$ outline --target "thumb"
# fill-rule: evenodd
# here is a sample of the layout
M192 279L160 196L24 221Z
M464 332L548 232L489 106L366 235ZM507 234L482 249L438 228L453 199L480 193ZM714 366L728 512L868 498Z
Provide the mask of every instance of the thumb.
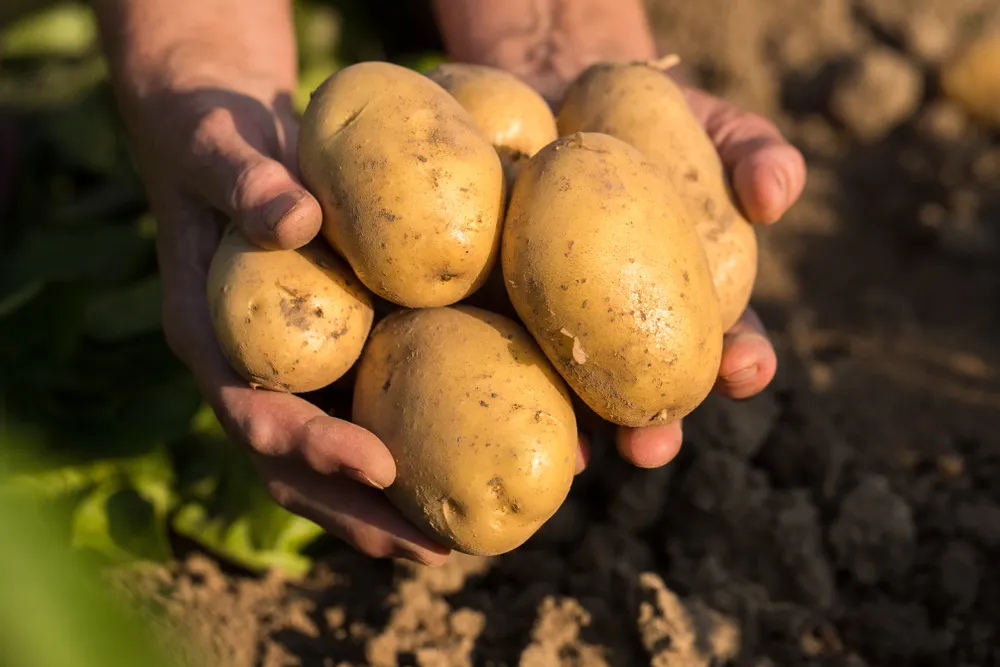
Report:
M266 156L244 141L237 132L226 132L217 136L209 150L199 151L202 158L196 170L196 186L215 208L221 211L240 228L253 243L266 249L289 249L301 247L313 239L320 230L322 213L319 203L304 187L284 164Z
M752 221L766 224L776 222L801 194L806 181L806 166L803 156L795 147L788 143L774 124L759 115L739 109L725 101L695 89L688 89L686 93L689 103L702 122L707 133L715 145L725 169L730 174L734 189L747 217Z

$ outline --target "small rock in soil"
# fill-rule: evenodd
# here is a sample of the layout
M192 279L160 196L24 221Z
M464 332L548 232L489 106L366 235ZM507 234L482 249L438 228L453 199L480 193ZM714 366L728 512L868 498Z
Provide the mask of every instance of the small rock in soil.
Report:
M584 511L579 501L571 494L564 502L556 512L530 539L529 544L563 545L575 542L580 538L586 525Z
M779 407L773 393L765 391L752 398L742 401L734 401L713 393L684 421L685 440L700 445L704 444L723 449L727 449L748 458L755 456L776 423L779 413Z
M643 597L638 610L638 628L641 641L650 658L652 667L671 667L677 665L692 667L708 667L726 662L736 657L740 650L740 632L734 620L717 612L700 601L694 600L686 604L674 593L667 588L660 577L652 573L643 573L639 579Z
M762 472L754 468L745 460L725 451L701 450L684 477L682 484L682 493L687 501L697 510L720 518L730 525L739 525L746 519L759 519L770 492L766 477Z
M784 566L784 579L791 590L790 597L814 609L827 609L832 606L836 594L833 574L822 545L822 530L817 509L805 491L795 491L775 496L779 505L775 510L775 523L773 532L778 554Z
M981 578L978 555L974 547L965 541L953 541L947 546L942 555L940 565L941 589L952 605L958 610L966 610L974 604L978 594Z
M543 600L538 610L536 622L531 633L531 642L522 653L517 667L607 667L608 663L601 647L593 646L580 639L581 629L589 625L592 618L576 599L548 597Z
M898 53L885 48L875 48L868 52L838 83L833 93L831 104L832 113L856 136L863 141L870 142L878 140L896 126L913 115L919 104L923 93L923 80L920 70Z
M974 502L960 505L956 515L958 524L962 532L969 537L976 540L988 548L1000 547L1000 506L987 501Z
M611 497L608 515L612 522L631 532L637 532L650 527L659 519L664 508L671 478L675 468L669 465L654 469L631 469L618 489Z
M864 478L842 501L838 516L830 529L829 538L836 555L838 566L850 571L860 583L874 584L885 578L902 574L908 570L912 561L916 538L916 530L911 510L905 501L891 490L887 480L880 476L872 475Z
M968 118L959 107L947 100L941 99L933 102L926 107L919 116L917 123L918 129L924 134L942 141L958 141L964 138L968 130Z

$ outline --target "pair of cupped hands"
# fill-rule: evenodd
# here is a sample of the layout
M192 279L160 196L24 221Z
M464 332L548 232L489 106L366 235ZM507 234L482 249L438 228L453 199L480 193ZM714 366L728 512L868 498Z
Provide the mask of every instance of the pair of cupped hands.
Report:
M217 71L189 86L163 89L128 111L133 143L157 224L157 252L163 284L163 328L170 347L190 370L230 437L248 447L272 497L289 511L308 518L369 556L406 558L428 565L442 564L450 551L425 535L390 504L379 490L393 483L396 468L388 450L373 434L295 395L251 388L230 366L216 342L206 298L206 273L225 224L231 220L256 244L265 249L295 249L317 236L322 220L320 205L297 178L296 146L298 123L288 91L246 73ZM756 224L774 223L800 195L805 181L804 159L767 120L689 86L685 88L687 99L718 150L745 215ZM751 310L727 333L715 391L734 400L750 397L765 388L776 372L776 355L756 314ZM638 429L617 429L618 453L636 466L650 468L665 465L678 453L682 440L681 423ZM577 471L585 469L589 453L585 435L581 435Z

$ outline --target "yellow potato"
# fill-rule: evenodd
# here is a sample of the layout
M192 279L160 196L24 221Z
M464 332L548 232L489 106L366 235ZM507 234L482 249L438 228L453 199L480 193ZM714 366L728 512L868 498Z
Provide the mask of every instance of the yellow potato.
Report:
M476 555L495 555L519 547L553 515L567 496L575 471L578 435L568 389L525 330L516 323L496 314L466 306L397 311L375 326L358 366L352 419L381 438L396 461L396 479L385 493L406 517L439 542L455 550Z
M470 114L485 135L497 150L503 163L508 183L512 183L521 162L557 138L556 122L549 105L541 95L516 75L494 67L461 63L444 63L429 71L426 75L446 89Z
M636 147L665 171L681 196L706 250L720 304L723 328L728 330L739 319L749 302L757 272L758 250L755 230L734 204L718 153L697 118L693 114L677 84L653 63L608 63L590 66L568 87L558 113L558 125L561 136L580 131L610 134Z
M436 83L416 72L390 63L364 62L340 70L318 87L305 111L299 136L299 163L303 181L320 202L324 213L322 232L368 288L393 303L409 307L430 307L455 303L479 288L496 262L504 196L504 177L498 154L463 107Z
M940 78L944 94L971 116L982 122L1000 127L1000 32L989 32L973 41L942 67Z
M667 178L635 148L607 134L579 133L558 139L532 158L515 183L505 225L502 246L502 270L512 303L522 321L576 394L602 418L620 425L637 427L672 421L685 416L703 400L713 386L720 363L722 339L721 320L706 256L681 200Z
M359 357L373 321L371 296L336 255L320 239L299 250L263 250L254 245L236 228L229 227L212 259L207 281L207 297L213 326L221 348L235 370L254 386L294 393L313 391L329 385L345 374Z

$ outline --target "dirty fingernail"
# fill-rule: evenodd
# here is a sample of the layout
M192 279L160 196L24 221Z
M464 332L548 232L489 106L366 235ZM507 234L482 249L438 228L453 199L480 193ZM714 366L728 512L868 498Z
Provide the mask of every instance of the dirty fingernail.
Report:
M273 231L278 225L287 215L304 197L304 193L300 191L288 191L277 196L265 207L264 214L264 222L267 228Z
M758 371L758 366L755 364L724 376L722 378L727 384L739 384L750 380L755 377Z
M340 470L343 474L358 482L380 490L385 488L385 486L374 481L364 472L356 468L345 467Z

